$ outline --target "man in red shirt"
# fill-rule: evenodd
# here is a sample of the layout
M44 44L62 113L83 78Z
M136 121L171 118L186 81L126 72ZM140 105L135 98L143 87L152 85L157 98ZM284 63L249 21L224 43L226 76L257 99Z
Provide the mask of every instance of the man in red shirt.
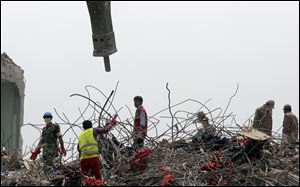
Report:
M143 98L140 96L135 96L134 99L134 105L137 109L136 110L134 122L133 133L133 147L135 151L137 151L142 148L143 148L144 144L144 140L147 135L147 115L146 111L142 105L143 101Z

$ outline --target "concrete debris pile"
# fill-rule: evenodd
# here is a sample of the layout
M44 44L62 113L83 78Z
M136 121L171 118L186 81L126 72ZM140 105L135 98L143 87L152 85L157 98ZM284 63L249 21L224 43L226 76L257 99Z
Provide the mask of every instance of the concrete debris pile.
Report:
M144 147L134 152L132 146L132 127L128 123L128 119L124 120L119 117L113 133L100 137L99 141L101 156L101 173L105 186L204 186L209 185L232 186L260 186L299 185L299 143L287 145L280 145L280 138L268 136L244 124L236 124L233 113L225 114L230 102L224 112L219 107L212 110L204 103L190 99L171 106L169 98L169 107L149 117L148 129L155 134L147 137ZM57 171L50 176L44 176L40 160L34 161L23 160L16 154L9 154L5 151L1 151L1 185L22 185L45 186L49 185L76 186L83 185L84 176L80 173L78 153L76 147L76 139L70 141L67 147L68 155L72 155L73 160L64 160ZM96 102L85 96L89 100L87 108L92 108L94 115L89 119L100 126L110 116L100 115L104 109L97 110ZM211 129L204 131L196 117L200 110L210 117L208 122ZM71 124L68 119L59 118L64 122L59 125L68 125L68 130L75 132L75 128L81 127L79 120ZM195 112L185 111L181 108L175 108L187 103L200 105L199 110ZM170 125L162 124L169 129L164 131L160 130L162 118L171 120ZM113 108L113 112L106 111L105 114L119 113L111 103L107 108ZM87 109L80 113L79 119L86 113ZM164 111L169 111L170 115L162 115ZM87 86L86 90L95 87ZM162 114L158 120L157 114Z
M42 185L44 176L41 176L43 172L40 172L41 168L39 162L31 163L22 159L20 153L18 152L10 153L6 152L5 148L3 147L2 146L1 155L1 185L6 186L15 186L38 185ZM49 184L48 182L46 185ZM38 180L41 179L43 180Z
M80 174L79 169L78 162L74 163L69 163L64 166L61 170L52 175L48 176L45 175L42 169L42 164L41 160L33 161L27 160L23 160L20 155L15 153L9 154L6 151L2 149L1 154L1 186L53 186L62 185L75 186L80 184Z
M111 186L129 185L134 186L195 186L211 185L234 186L269 185L273 186L282 185L293 185L297 186L299 183L299 154L297 146L286 147L283 149L278 145L272 143L267 149L263 149L258 157L249 157L245 150L233 151L233 145L224 145L222 149L207 150L195 148L193 144L185 142L187 140L181 140L174 142L160 142L156 147L143 149L139 152L141 157L136 156L138 153L128 157L124 154L116 157L113 167L109 168L104 165L101 169L106 185ZM38 186L59 185L71 186L76 185L81 185L82 177L79 171L79 163L75 162L69 163L57 174L46 177L43 173L40 161L31 161L23 160L19 157L6 154L1 154L1 185L19 186L22 185ZM239 155L238 158L234 155Z
M210 150L197 149L191 144L184 140L170 143L166 142L159 146L155 147L147 157L143 158L139 162L141 168L132 168L133 164L128 160L126 168L126 161L119 163L119 167L113 168L104 172L107 185L157 186L164 186L168 185L177 186L197 186L210 185L233 186L273 185L298 185L299 181L299 171L298 146L289 147L284 150L277 145L272 143L269 147L258 152L246 152L245 149L233 150L233 144L224 146L223 148ZM169 180L164 178L169 175ZM257 146L257 142L251 146Z

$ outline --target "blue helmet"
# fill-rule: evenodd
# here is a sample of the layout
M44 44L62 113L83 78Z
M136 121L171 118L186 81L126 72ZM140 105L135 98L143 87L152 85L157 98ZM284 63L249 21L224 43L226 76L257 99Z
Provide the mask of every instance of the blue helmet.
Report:
M43 118L53 118L52 114L50 112L46 112L45 114L44 112Z

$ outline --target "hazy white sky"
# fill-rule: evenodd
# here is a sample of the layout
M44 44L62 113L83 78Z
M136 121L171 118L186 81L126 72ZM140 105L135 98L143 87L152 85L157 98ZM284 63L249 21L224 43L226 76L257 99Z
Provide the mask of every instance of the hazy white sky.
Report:
M1 2L1 52L5 52L19 65L24 69L26 82L24 123L42 123L42 114L47 111L54 113L54 107L68 116L71 121L78 117L78 107L85 108L86 100L79 98L70 98L69 94L78 93L85 94L84 85L92 85L97 87L108 96L118 81L120 81L114 104L118 108L127 105L134 111L132 98L136 95L143 95L144 104L149 116L168 106L167 90L165 88L167 81L171 90L171 100L173 104L189 98L204 102L212 97L207 106L211 109L221 107L225 109L227 102L239 83L239 91L232 101L228 111L236 114L237 122L242 123L254 113L255 109L263 104L269 99L274 99L276 103L273 115L273 131L281 126L283 118L282 106L287 103L291 104L295 114L299 117L299 2L134 2L112 2L112 16L118 52L110 56L112 72L105 72L102 58L92 56L93 48L91 26L86 2ZM25 145L31 145L39 135L31 129L23 127L22 132ZM125 106L120 115L123 120L130 116ZM193 105L184 107L191 112L196 112L200 107ZM99 94L93 98L103 103L105 99ZM55 114L54 121L60 121Z

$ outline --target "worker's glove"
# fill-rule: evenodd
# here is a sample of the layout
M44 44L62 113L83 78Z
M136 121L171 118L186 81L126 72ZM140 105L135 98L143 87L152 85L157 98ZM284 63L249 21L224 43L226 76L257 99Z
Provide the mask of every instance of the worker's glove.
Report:
M41 152L40 149L38 149L31 152L32 153L30 157L31 160L36 160L38 154Z
M116 118L115 120L114 118L110 120L106 123L112 126L116 125L117 123Z
M116 125L117 123L116 119L118 115L115 115L112 119L108 121L108 125L109 124L112 126Z
M61 145L60 149L60 153L64 156L66 156L66 151L63 145L62 147Z

